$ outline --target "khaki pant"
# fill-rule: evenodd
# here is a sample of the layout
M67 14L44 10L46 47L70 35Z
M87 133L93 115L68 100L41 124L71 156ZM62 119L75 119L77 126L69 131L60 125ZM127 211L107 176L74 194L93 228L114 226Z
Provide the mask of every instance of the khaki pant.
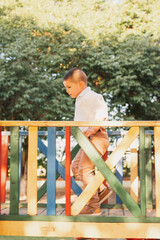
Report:
M81 180L85 188L87 186L90 181L91 181L95 174L95 166L82 149L80 149L73 161L71 166L72 170L73 173L76 178ZM107 150L109 145L109 141L107 132L105 130L101 130L96 133L97 134L91 135L90 143L91 142L100 154L102 157ZM92 197L88 203L88 205L96 209L96 208L100 207L99 202L98 191L96 191L96 192Z

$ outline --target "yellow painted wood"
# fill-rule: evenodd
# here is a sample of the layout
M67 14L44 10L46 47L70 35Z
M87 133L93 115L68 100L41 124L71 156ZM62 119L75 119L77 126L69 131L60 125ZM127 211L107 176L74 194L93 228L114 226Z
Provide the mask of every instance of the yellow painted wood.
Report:
M95 126L114 127L138 127L142 126L146 127L148 126L153 127L158 126L156 127L160 127L160 121L92 121L88 122L82 121L84 122L74 121L76 122L72 121L0 121L0 126L31 126L50 127L54 127L77 126Z
M92 180L83 191L81 194L73 204L71 208L71 215L78 215L83 208L87 203L92 196L96 191L100 185L101 185L104 180L104 178L103 176L99 171ZM138 137L139 133L139 127L132 127L124 137L117 147L111 154L106 162L106 163L110 169L113 169L118 162L134 140Z
M115 223L81 222L63 222L27 221L0 221L0 235L5 236L9 235L10 236L25 236L30 237L28 236L39 237L78 237L99 238L151 238L155 239L156 238L160 239L160 223Z
M156 216L159 217L160 217L160 127L155 127L154 130L154 139L155 155L155 189L156 205Z
M28 168L27 187L27 195L28 209L28 213L29 215L33 215L37 214L37 155L38 137L38 128L36 127L29 127L28 147Z
M106 162L106 163L110 169L113 169L116 165L120 159L119 155L120 156L122 157L126 151L130 146L134 140L138 137L139 133L139 127L133 127L131 128L130 128L128 132L121 141L120 143L112 153L111 155Z
M136 148L132 148L131 151L131 187L130 191L131 197L136 201L134 202L138 203L138 153Z

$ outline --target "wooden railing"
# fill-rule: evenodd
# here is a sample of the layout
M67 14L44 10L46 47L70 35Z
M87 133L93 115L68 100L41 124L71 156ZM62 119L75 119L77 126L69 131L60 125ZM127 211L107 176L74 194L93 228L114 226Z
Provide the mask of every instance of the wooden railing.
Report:
M0 215L0 235L7 236L66 237L113 238L160 238L160 193L159 189L160 179L160 121L134 121L112 122L108 121L104 122L87 122L37 121L0 121L1 130L6 127L10 129L11 133L10 142L11 149L10 158L10 211L9 215ZM114 192L118 195L123 203L116 205L108 204L101 207L105 208L122 208L129 212L129 215L119 216L106 216L105 214L101 216L85 216L79 215L81 210L104 180L108 181ZM80 126L104 126L108 130L113 127L123 128L127 128L127 132L121 140L119 144L109 156L105 163L100 155L89 141L78 128ZM79 188L74 180L70 178L70 164L71 160L70 145L70 132L76 140L93 162L99 171L95 176L93 180L83 191ZM38 137L38 127L46 127L48 131L48 146L45 150L47 159L47 181L46 185L47 193L47 215L42 216L37 214L37 201L43 193L37 192L37 150L40 143ZM19 136L20 127L28 127L28 166L27 189L27 215L19 214ZM117 178L113 172L113 170L124 155L128 148L130 148L131 160L131 192L129 193ZM65 215L56 216L56 172L61 175L65 176L66 185L65 190L66 199L65 210ZM65 169L56 159L56 147L54 143L56 135L56 127L65 127L66 131L66 154ZM149 151L151 148L151 138L144 133L148 128L152 128L154 135L153 141L154 153L151 160ZM70 196L71 190L71 186L78 196L75 202L72 205ZM155 176L152 180L152 174L151 161L155 162L154 163ZM154 189L155 203L151 200L152 196L148 196ZM140 181L140 193L139 195L137 181L138 177ZM138 147L133 144L138 138ZM154 185L152 190L150 186Z

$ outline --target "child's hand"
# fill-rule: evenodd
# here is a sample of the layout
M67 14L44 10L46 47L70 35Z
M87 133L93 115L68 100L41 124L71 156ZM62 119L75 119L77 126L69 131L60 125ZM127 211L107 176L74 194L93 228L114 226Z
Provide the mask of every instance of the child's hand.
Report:
M88 129L83 132L84 134L87 138L91 135L95 134L100 128L101 127L88 127Z

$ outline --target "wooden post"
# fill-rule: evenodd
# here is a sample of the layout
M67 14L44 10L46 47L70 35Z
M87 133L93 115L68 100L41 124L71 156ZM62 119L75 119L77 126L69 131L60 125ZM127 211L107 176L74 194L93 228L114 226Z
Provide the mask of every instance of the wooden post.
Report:
M38 127L29 127L29 131L28 146L28 169L27 188L27 192L28 210L28 214L31 215L36 215L37 213L37 154L38 136Z
M1 155L2 147L1 149L2 138L1 133L2 127L0 127L0 214L1 212Z
M122 185L123 183L123 156L119 161L116 166L116 176ZM122 201L116 193L116 203L121 204L122 204ZM118 145L121 140L121 138L117 138L116 141L117 139L117 144L115 145Z
M21 134L19 137L19 199L20 197L20 191L21 181L21 177L22 163L22 141L23 137Z
M153 187L152 174L152 167L151 150L151 146L152 140L151 135L145 135L145 151L146 163L145 167L146 186L147 186L146 191L146 203L148 207L153 207L153 197L152 199L153 189L152 191Z
M71 215L71 185L70 168L71 159L70 146L70 127L66 127L66 153L65 170L65 184L66 182L65 189L66 202L65 209L65 213L67 216Z
M154 130L154 138L155 154L155 188L156 204L156 217L160 217L160 183L159 185L160 181L160 127L155 127Z
M49 127L48 130L48 139L47 158L47 215L56 215L56 128L54 127Z
M137 204L138 202L138 149L137 151L138 145L138 139L136 139L131 146L131 188L130 192L133 199L134 199Z
M140 155L140 167L139 165L140 169L140 198L141 208L142 216L146 216L146 191L145 174L145 142L144 131L144 127L140 127L140 147L139 151Z
M10 164L10 214L15 215L17 215L19 212L19 127L12 127L11 130L11 138L10 142L11 146L11 150L10 157L11 155Z

